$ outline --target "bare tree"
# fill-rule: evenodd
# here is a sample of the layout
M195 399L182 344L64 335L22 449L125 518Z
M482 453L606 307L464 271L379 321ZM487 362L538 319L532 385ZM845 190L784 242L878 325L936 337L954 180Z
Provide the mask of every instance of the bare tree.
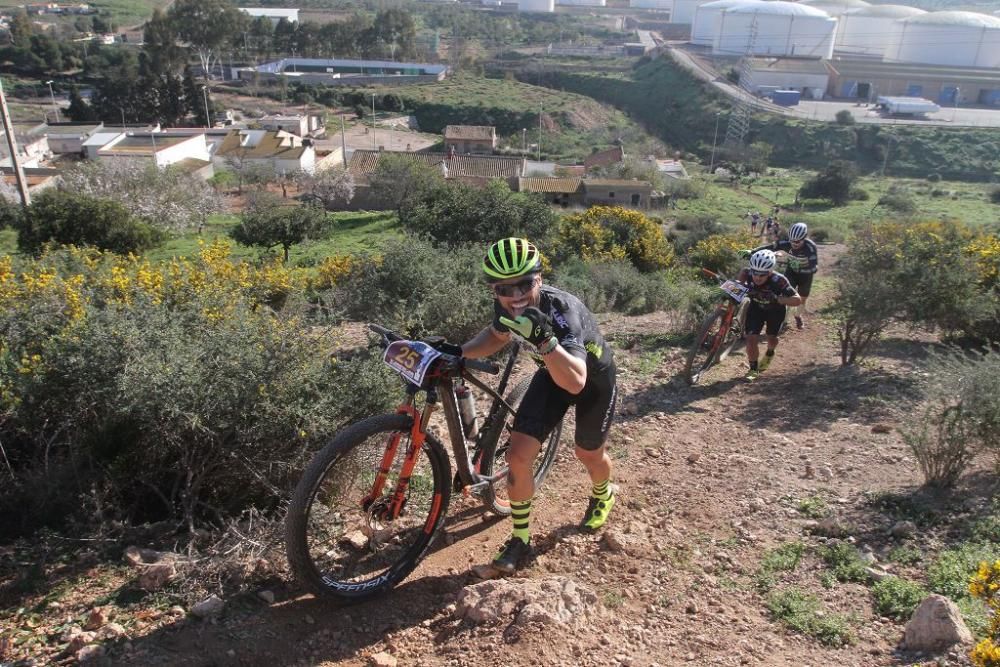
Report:
M311 174L304 172L299 172L297 180L299 188L304 192L301 198L319 202L327 210L335 210L346 206L353 198L355 190L355 182L352 174L345 169L337 167L327 169Z
M203 226L207 215L224 210L222 197L201 178L176 169L160 169L153 165L139 161L118 160L109 162L84 162L62 173L59 189L119 202L133 215L158 228L175 232Z

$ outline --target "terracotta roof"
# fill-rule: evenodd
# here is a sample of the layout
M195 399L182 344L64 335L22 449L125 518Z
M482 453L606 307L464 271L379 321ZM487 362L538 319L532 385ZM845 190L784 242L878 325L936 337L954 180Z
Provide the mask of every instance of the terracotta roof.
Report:
M580 189L581 183L581 178L541 178L534 177L530 178L518 178L518 190L522 192L549 193L575 193Z
M617 146L612 148L594 153L588 156L584 160L584 165L586 168L606 166L619 163L624 159L624 152L622 146Z
M583 185L586 190L589 187L597 187L604 188L608 187L635 188L652 188L651 183L646 181L623 179L583 179Z
M449 158L446 154L436 153L409 153L402 151L389 151L355 150L349 162L349 171L357 175L368 175L375 171L379 157L383 155L406 155L429 166L441 168L442 164L448 168L448 178L473 177L487 179L504 179L521 177L524 167L524 159L517 157L462 155Z
M495 137L495 128L491 126L448 125L444 131L444 136L446 140L475 140L492 141Z
M582 165L556 165L554 170L557 177L576 177L583 178L586 174L586 168Z
M246 133L239 130L233 130L222 142L217 150L216 154L220 156L231 154L247 159L257 159L270 158L286 160L296 160L301 158L307 147L302 144L300 139L290 134L278 131L265 131L259 142L253 146L241 146L241 139Z

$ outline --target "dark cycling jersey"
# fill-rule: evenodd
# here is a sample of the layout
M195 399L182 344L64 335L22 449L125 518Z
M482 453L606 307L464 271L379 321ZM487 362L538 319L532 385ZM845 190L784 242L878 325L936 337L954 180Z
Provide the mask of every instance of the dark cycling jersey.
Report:
M571 294L548 285L541 285L538 309L550 316L553 330L561 346L571 355L586 361L589 375L591 371L604 371L612 365L612 352L599 331L594 317L582 302ZM494 316L492 327L499 332L508 332L516 336L508 327L500 322L499 318L503 316L511 318L510 313L506 312L497 300L494 300Z
M743 269L736 280L750 288L748 295L751 299L751 307L770 309L785 308L777 302L777 297L795 297L797 293L788 280L782 273L772 272L766 282L762 285L754 284L749 269Z
M774 251L784 251L788 256L788 261L786 269L789 273L793 272L800 273L816 273L818 263L818 253L816 244L811 239L805 239L803 244L798 249L794 248L789 240L783 239L773 243L761 246L751 252L767 249Z

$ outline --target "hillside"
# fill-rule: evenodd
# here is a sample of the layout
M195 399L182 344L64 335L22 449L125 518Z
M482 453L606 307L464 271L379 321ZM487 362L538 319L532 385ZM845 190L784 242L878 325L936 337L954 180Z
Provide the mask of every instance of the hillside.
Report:
M756 114L746 142L764 141L773 146L772 165L818 169L833 159L849 160L868 172L881 170L887 147L891 145L889 174L921 178L936 171L949 180L992 181L1000 168L1000 129L985 129L864 125L846 126L793 119L775 115ZM707 159L713 140L716 113L721 112L720 135L724 132L730 103L664 56L641 64L629 73L588 73L557 71L539 75L532 70L530 78L544 85L589 96L623 110L661 140Z

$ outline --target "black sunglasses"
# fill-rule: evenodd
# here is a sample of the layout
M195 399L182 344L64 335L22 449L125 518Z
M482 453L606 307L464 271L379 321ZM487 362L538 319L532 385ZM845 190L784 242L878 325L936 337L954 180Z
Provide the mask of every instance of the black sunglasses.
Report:
M758 270L751 270L751 274L755 276L765 276L771 273L771 271L767 270L762 271Z
M496 295L506 297L511 297L523 295L531 291L535 284L535 277L534 275L516 283L510 284L494 284L492 287Z

